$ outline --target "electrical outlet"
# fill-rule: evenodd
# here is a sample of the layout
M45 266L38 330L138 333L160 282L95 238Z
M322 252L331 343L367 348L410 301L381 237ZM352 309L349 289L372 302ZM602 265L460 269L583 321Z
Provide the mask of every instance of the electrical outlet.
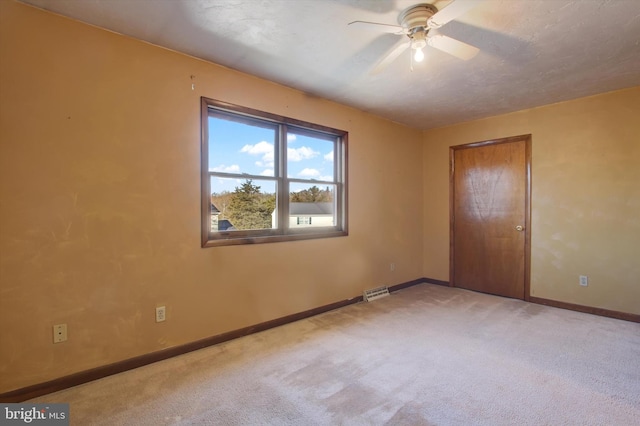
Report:
M165 306L158 306L160 307L156 307L156 322L162 322L166 320L166 310Z
M59 324L53 326L53 343L58 343L63 342L67 340L67 324Z
M580 275L579 278L579 282L580 286L588 286L588 276L582 275Z
M390 270L391 272L395 271L395 263L390 263Z

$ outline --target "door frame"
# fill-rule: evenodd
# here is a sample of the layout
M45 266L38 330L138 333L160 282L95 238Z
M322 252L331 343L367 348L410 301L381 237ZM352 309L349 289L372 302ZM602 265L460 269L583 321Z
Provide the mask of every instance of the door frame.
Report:
M450 162L449 167L450 179L449 200L450 246L450 262L449 287L455 287L454 256L455 251L454 226L454 203L455 195L454 191L455 157L455 151L462 149L470 149L490 145L525 141L525 221L524 228L525 236L524 259L524 300L529 302L530 296L531 243L531 149L532 139L531 134L521 135L451 146L449 148Z

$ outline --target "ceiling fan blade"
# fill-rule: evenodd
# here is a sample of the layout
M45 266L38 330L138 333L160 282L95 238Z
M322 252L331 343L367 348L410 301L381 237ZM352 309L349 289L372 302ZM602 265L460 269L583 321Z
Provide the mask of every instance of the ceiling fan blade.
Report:
M402 40L394 46L384 58L378 62L378 63L369 74L374 75L379 74L401 54L411 46L409 41Z
M427 41L428 45L445 52L462 60L468 60L474 57L479 51L479 49L471 45L449 37L444 35L435 35L428 38Z
M473 8L481 1L478 0L454 0L454 1L431 17L427 22L427 26L430 28L438 28L457 18Z
M364 21L352 21L348 25L374 31L395 34L404 34L404 30L401 26L379 23Z

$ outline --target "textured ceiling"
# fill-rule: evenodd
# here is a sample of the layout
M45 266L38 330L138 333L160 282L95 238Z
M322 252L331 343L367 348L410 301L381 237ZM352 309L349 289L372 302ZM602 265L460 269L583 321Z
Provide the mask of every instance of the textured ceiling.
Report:
M32 5L286 85L308 93L355 107L416 128L427 129L628 87L640 85L640 0L480 0L473 9L441 28L439 32L480 48L481 52L468 62L431 48L425 49L426 59L411 70L408 50L377 76L368 73L401 37L346 25L351 21L360 20L397 24L397 16L403 9L421 2L412 0L27 0L23 1ZM450 4L449 0L431 1L440 10Z

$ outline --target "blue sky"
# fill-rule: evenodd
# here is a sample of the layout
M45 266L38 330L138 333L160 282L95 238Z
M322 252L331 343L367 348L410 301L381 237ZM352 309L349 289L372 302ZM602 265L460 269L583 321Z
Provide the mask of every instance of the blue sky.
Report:
M274 144L276 128L265 128L232 121L209 117L209 171L236 173L244 173L262 176L274 176ZM326 180L333 180L333 142L301 135L290 133L287 138L288 176L292 178ZM243 179L224 179L212 178L212 192L232 191ZM270 192L271 184L266 181L257 182L264 192ZM321 188L327 185L318 184ZM292 186L291 190L299 190ZM308 187L313 185L303 185Z

